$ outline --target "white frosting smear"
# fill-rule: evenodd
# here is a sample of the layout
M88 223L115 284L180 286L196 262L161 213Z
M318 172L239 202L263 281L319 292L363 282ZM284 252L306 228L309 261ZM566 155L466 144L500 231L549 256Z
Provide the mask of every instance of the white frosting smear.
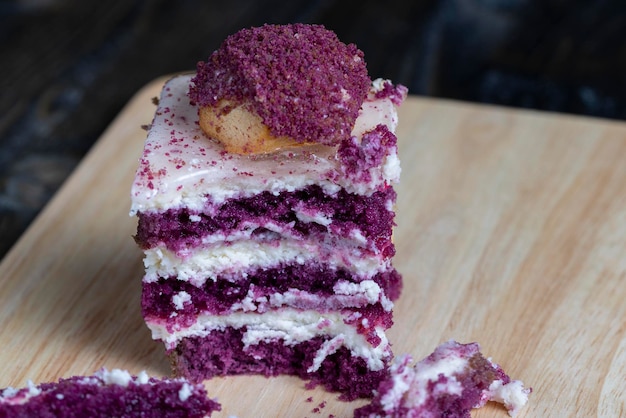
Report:
M132 188L131 195L132 200L131 213L166 210L185 206L193 210L200 210L210 200L217 205L229 198L255 195L265 190L277 194L283 191L292 191L316 184L322 187L326 193L334 194L343 186L349 193L370 194L384 184L399 180L400 168L394 156L388 157L368 183L356 183L341 176L335 148L324 146L309 146L290 149L267 155L246 156L223 152L221 144L205 135L198 125L197 107L190 104L187 94L191 75L174 77L167 83L162 92L159 105L150 129ZM389 98L365 100L352 133L358 137L380 124L385 124L393 133L397 124L397 111Z

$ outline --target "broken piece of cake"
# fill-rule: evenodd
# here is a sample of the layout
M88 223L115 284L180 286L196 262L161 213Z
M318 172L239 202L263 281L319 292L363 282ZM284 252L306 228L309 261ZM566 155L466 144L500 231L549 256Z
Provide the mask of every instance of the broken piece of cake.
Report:
M377 418L381 417L406 418L428 418L447 417L470 418L470 410L484 406L489 401L496 401L504 404L510 416L515 417L519 411L527 402L531 389L525 388L521 381L511 380L501 367L482 355L478 343L461 344L454 341L449 341L439 346L431 355L411 367L412 358L407 355L397 357L390 368L390 376L380 383L372 403L355 411L355 418Z
M144 252L145 275L143 279L142 313L154 339L163 341L176 375L199 381L216 376L240 374L295 375L342 394L343 400L369 396L387 374L392 353L385 332L392 324L393 301L401 294L401 276L392 265L395 192L393 186L399 181L400 171L396 140L397 108L406 96L406 88L381 79L371 81L361 52L353 45L342 44L334 33L318 25L291 24L245 29L229 37L207 61L199 63L196 74L173 77L163 88L132 188L132 215L138 215L136 241Z
M77 418L81 417L100 418L120 417L129 418L205 418L222 408L218 402L207 397L207 393L203 385L192 383L184 379L157 379L149 377L145 372L133 377L127 370L114 369L110 371L102 369L90 376L76 376L38 385L29 382L28 386L20 389L8 388L0 390L0 418L25 418L40 417Z

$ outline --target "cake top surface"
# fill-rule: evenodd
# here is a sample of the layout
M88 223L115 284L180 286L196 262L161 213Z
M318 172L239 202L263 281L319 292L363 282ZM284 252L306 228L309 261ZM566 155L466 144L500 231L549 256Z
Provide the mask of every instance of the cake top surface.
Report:
M230 198L249 196L265 191L276 193L295 190L315 184L321 186L325 192L334 193L343 188L352 193L369 194L399 180L400 171L396 142L390 143L387 135L377 135L375 127L382 125L394 133L397 124L396 102L400 96L386 93L380 98L375 93L385 91L388 82L375 83L363 103L351 135L355 138L361 138L369 131L367 147L349 152L342 160L335 147L319 145L282 150L270 155L250 156L227 153L218 141L205 135L199 126L197 112L187 96L191 75L176 76L167 82L163 89L138 168L131 192L132 203L131 214L144 211L155 211L187 207L192 210L205 208L210 203L218 204ZM369 153L381 153L382 157L373 158ZM373 159L381 164L372 166ZM351 147L357 146L348 138ZM373 146L378 140L381 146ZM355 158L357 150L361 156Z
M189 95L199 106L213 106L223 99L248 106L259 116L275 137L291 137L298 142L315 142L327 145L336 145L350 135L362 103L366 96L371 82L368 75L362 52L355 45L342 43L334 33L320 25L292 24L288 25L266 25L242 30L228 37L206 62L199 62Z

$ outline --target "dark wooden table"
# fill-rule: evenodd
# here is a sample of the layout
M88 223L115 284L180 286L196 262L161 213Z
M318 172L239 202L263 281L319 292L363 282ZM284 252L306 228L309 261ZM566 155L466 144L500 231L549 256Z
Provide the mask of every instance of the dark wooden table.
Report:
M622 119L626 119L626 6L622 0L595 1L519 0L427 0L419 1L329 0L257 1L247 0L213 1L117 0L94 2L78 0L0 0L0 257L4 255L132 95L145 84L163 74L194 69L196 61L205 59L227 35L243 27L272 23L302 22L323 24L337 32L342 41L355 43L365 52L371 77L386 77L408 86L413 94Z

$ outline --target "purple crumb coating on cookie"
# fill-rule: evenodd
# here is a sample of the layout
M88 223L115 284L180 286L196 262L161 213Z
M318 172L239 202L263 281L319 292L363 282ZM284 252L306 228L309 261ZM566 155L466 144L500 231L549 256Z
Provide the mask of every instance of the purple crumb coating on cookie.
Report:
M387 126L380 124L370 131L364 134L359 145L357 137L352 137L341 142L337 153L338 157L342 164L341 168L344 175L355 181L363 182L367 182L371 181L371 174L370 169L380 166L384 158L395 153L397 146L397 137L389 130Z
M287 25L270 25L242 30L228 37L217 51L210 56L207 62L198 62L196 75L192 80L189 93L191 100L201 106L212 106L224 98L239 104L247 103L258 114L274 136L288 136L299 142L316 142L328 145L334 145L349 137L362 103L366 96L371 84L362 52L354 45L342 43L333 32L320 25L291 24Z
M389 98L395 106L400 106L406 97L408 93L408 88L403 85L395 85L388 80L385 80L382 89L376 92L374 96L377 99Z
M197 287L186 281L178 280L174 277L143 283L141 304L144 317L155 317L185 322L196 318L199 313L223 314L228 312L234 304L241 303L252 288L256 297L268 297L276 293L284 293L292 289L297 289L320 297L319 306L308 306L314 302L302 298L292 306L298 309L338 310L358 306L328 306L328 298L334 294L333 287L338 280L351 281L347 271L340 269L335 270L323 265L305 265L291 264L246 273L234 280L218 277L214 280L207 280L202 287ZM372 278L381 288L387 297L393 301L399 297L402 286L402 278L396 269L377 274ZM183 291L189 296L189 300L180 306L173 306L173 297Z
M340 399L350 401L359 398L369 398L380 381L388 378L388 369L371 371L363 358L352 356L349 349L342 347L325 359L318 370L311 373L307 372L308 365L311 365L318 351L325 340L322 336L293 345L285 345L279 340L265 341L246 347L242 341L245 327L240 329L227 328L222 331L214 331L204 337L193 337L182 340L170 354L174 354L174 368L177 375L183 376L193 381L200 381L217 376L251 374L257 374L269 377L284 374L298 376L309 381L306 388L312 388L320 384L330 391L341 393Z
M106 384L96 376L87 377L77 376L55 382L44 383L36 387L25 388L9 397L5 396L11 389L0 390L0 414L1 418L60 417L66 418L77 417L110 418L108 417L143 418L202 418L208 416L214 411L222 410L220 404L209 398L203 386L190 384L178 379L168 379L158 380L151 378L149 382L141 384L132 382L127 385L111 383ZM31 396L20 401L20 397L28 396L29 391Z

